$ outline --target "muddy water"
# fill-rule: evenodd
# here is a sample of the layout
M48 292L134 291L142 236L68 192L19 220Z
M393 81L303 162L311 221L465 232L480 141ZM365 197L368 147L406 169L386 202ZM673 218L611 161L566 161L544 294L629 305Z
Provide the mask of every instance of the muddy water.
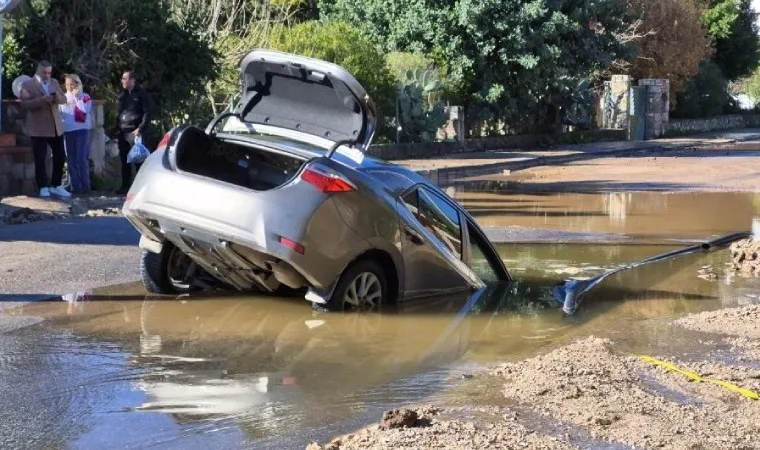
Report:
M466 206L483 227L524 227L577 232L612 233L643 239L702 239L708 236L725 234L751 229L753 217L760 217L760 194L736 193L664 193L656 192L560 193L530 192L509 190L506 185L494 182L466 183L456 187L454 197Z
M688 355L703 351L699 336L668 325L671 319L692 312L758 302L758 282L737 279L727 268L728 252L700 255L622 273L608 280L584 302L575 317L564 317L550 296L552 284L571 277L589 277L616 266L677 248L672 245L654 245L639 236L654 234L624 223L637 216L661 237L701 237L737 230L718 221L700 225L699 206L679 203L692 216L661 217L668 209L626 215L621 231L635 237L624 245L553 244L513 244L497 246L518 282L511 285L494 286L476 296L440 298L410 304L375 315L313 314L302 299L219 297L147 298L138 285L118 286L60 300L26 305L3 311L2 322L18 325L0 338L0 445L4 448L302 448L313 440L324 440L376 420L384 408L449 395L474 382L467 377L486 364L527 357L590 334L611 337L633 352ZM725 219L743 230L751 220L755 210L735 199L736 210L724 210ZM540 197L540 201L517 198L544 210L573 199ZM578 210L590 209L593 199L585 197ZM552 222L560 231L576 222ZM709 197L694 197L696 203Z

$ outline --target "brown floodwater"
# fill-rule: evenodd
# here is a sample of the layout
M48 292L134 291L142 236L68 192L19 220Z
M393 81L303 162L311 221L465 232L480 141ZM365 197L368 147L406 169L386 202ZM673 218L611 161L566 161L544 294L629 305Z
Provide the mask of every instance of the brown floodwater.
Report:
M613 233L641 239L702 239L709 236L722 235L751 229L753 217L760 217L760 193L739 193L731 192L709 193L682 192L668 193L657 192L559 193L549 193L537 191L517 191L508 189L509 184L494 182L472 182L459 185L454 188L454 197L468 208L483 227L525 227L570 232Z
M701 335L670 326L670 321L687 313L758 302L758 281L738 279L728 267L728 251L689 256L623 272L603 282L583 303L575 316L565 317L551 296L551 287L561 280L594 276L614 267L678 248L670 239L696 239L748 229L755 214L753 196L701 194L681 197L633 194L626 214L604 214L605 195L547 195L463 192L461 197L482 223L625 234L631 238L620 244L504 244L497 247L517 281L510 285L494 285L472 297L456 296L415 302L375 314L329 314L312 312L304 299L226 296L149 297L139 285L114 286L46 302L25 304L1 312L0 322L18 325L0 337L0 448L302 448L313 440L323 441L376 420L384 409L404 404L471 395L469 375L498 362L528 357L587 335L610 337L628 351L685 356L706 352ZM481 205L500 212L486 215ZM575 214L556 214L567 209Z

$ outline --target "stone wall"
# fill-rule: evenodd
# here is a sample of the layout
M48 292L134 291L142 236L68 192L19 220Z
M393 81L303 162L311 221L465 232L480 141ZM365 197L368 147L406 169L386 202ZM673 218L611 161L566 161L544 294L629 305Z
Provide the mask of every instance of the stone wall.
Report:
M14 99L3 100L2 117L3 132L16 134L16 147L0 147L0 195L32 194L37 190L34 181L34 164L30 140L25 131L25 112L21 109L19 101ZM109 157L107 149L107 139L104 126L104 100L94 100L92 119L90 158L95 174L102 177L106 169L106 164ZM50 172L51 158L48 158L48 174Z
M30 194L36 191L35 178L35 169L33 155L30 147L4 147L0 148L0 196L23 194ZM50 172L51 162L48 161L48 169Z
M746 128L760 127L760 114L736 114L732 115L723 115L710 118L700 119L671 119L668 124L667 131L671 135L680 134L694 134L717 131Z
M597 141L614 141L625 140L626 136L625 130L590 130L592 131L574 132L557 135L514 135L469 139L462 141L427 142L413 143L372 145L367 154L385 160L422 159L474 152L520 148L543 147L553 144L570 144L578 142Z

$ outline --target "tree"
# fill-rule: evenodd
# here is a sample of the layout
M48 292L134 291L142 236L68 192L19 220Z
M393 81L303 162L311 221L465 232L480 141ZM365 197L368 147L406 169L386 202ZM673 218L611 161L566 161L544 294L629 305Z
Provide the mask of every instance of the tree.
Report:
M123 70L134 70L151 96L157 112L155 134L182 122L207 116L208 112L198 96L207 80L214 76L216 70L215 55L192 22L181 26L171 18L165 0L103 0L84 2L77 0L42 0L23 6L11 19L10 30L23 48L21 65L27 73L32 72L37 61L47 59L53 63L58 77L63 72L77 72L92 94L113 102L120 91L120 77ZM114 114L112 106L106 113ZM109 122L114 124L112 115Z
M628 72L635 78L664 78L670 80L671 94L674 95L684 89L687 81L697 74L701 62L711 55L710 40L701 24L702 10L695 0L638 0L633 5L634 9L643 19L641 27L645 30L652 30L637 43L637 57L632 60Z
M168 0L173 18L184 26L193 28L197 23L202 37L210 43L218 56L217 61L219 68L217 76L205 85L205 95L215 115L222 109L227 108L240 92L240 83L238 67L241 58L253 48L268 46L268 39L275 27L291 24L296 16L312 16L311 0Z
M554 124L560 122L563 112L581 99L587 102L588 81L599 78L617 59L628 56L629 45L620 38L631 22L625 4L617 0L535 0L530 2L511 0L321 0L320 9L321 16L350 22L386 51L408 51L429 54L442 69L449 98L462 104L468 109L468 119L487 119L497 117L511 123L510 127L494 123L494 132L525 131L536 129L542 121Z
M685 90L677 95L677 105L672 113L672 117L683 118L700 118L716 116L725 113L732 105L732 100L727 88L727 82L719 66L713 61L708 59L702 62L698 74L686 83Z
M757 105L760 101L760 68L757 68L753 74L742 82L739 91L747 95L753 104Z
M760 39L751 0L703 0L706 9L703 16L703 23L716 50L714 60L728 80L732 81L751 74L757 66L760 59Z

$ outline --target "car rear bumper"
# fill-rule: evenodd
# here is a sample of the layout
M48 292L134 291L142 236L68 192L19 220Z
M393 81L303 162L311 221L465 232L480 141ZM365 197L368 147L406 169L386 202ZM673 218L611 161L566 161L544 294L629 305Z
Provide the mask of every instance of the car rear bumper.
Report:
M345 225L331 198L317 191L306 183L296 182L272 191L256 192L213 180L161 169L148 178L145 172L131 189L123 209L124 214L145 238L158 243L168 240L185 252L207 271L223 281L240 290L263 288L267 290L280 283L293 287L308 286L323 292L329 290L337 278L356 255L367 249L367 243ZM281 237L304 246L302 253L281 243ZM144 243L143 248L153 252L157 246Z

